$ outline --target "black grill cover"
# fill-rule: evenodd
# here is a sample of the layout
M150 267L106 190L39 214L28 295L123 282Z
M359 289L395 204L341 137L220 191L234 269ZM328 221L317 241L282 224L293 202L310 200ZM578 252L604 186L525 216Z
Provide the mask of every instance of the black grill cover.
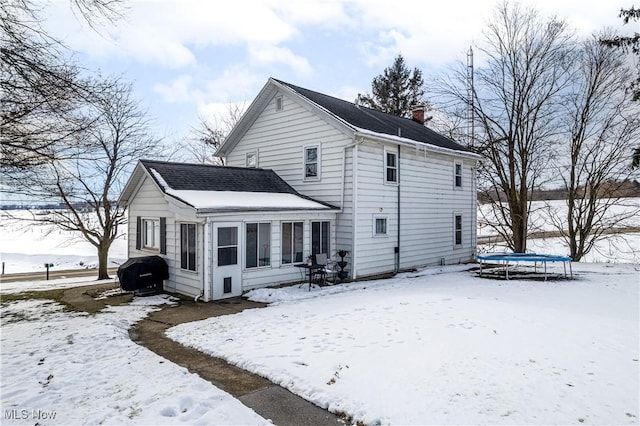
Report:
M160 287L163 280L169 278L168 266L165 260L159 256L147 256L143 257L130 258L118 268L117 275L119 279L121 288L125 291L133 291L153 286Z

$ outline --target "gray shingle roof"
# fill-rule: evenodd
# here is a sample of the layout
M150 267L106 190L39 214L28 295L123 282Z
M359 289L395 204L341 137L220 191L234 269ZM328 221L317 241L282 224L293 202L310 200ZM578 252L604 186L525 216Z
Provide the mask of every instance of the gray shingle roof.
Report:
M177 163L146 160L140 160L146 169L155 169L168 185L175 190L220 191L285 193L300 195L273 171L264 169L231 167L210 165Z
M400 131L400 136L411 140L457 151L470 152L467 148L413 120L396 116L352 103L275 79L274 80L288 87L353 126L382 134L393 136L398 136Z

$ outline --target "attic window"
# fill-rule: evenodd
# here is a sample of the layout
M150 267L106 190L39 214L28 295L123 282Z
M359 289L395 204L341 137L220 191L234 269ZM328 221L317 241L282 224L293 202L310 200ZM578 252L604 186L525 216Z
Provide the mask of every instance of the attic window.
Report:
M283 109L283 97L281 96L279 96L275 98L276 111L282 111Z
M251 151L253 152L248 152L246 155L246 167L249 168L256 168L257 166L257 151Z

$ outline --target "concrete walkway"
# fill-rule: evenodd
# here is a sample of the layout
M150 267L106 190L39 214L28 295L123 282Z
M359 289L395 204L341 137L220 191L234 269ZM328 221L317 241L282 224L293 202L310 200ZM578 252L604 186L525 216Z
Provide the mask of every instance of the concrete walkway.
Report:
M236 298L223 301L206 303L183 300L175 307L169 307L152 313L146 318L136 324L129 333L133 341L146 347L161 356L185 368L229 393L263 417L280 426L323 425L343 425L346 423L335 415L312 404L264 378L236 367L219 358L212 357L194 349L183 346L165 336L165 331L175 325L205 319L211 317L237 313L247 309L260 308L266 305L247 301L240 298Z

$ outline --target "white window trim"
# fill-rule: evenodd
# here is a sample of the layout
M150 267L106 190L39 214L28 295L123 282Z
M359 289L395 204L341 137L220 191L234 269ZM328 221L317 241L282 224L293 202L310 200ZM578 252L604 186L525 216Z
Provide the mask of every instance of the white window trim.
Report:
M292 261L289 263L283 263L283 256L285 249L282 244L283 228L284 224L292 224L292 246L288 249L293 249L294 240L295 234L293 230L294 226L293 224L298 223L302 223L302 238L303 242L302 249L302 262L306 261L305 252L305 241L306 231L305 233L306 224L304 220L282 220L280 223L280 257L279 261L281 267L289 267L301 262L293 260L293 256L292 257ZM291 254L293 255L293 252Z
M179 262L180 270L185 272L194 274L198 274L198 263L199 265L198 256L199 252L198 245L199 247L198 240L198 222L177 222L177 228L179 231L180 238L177 241L177 247L176 252L180 254ZM181 256L182 254L181 250L182 232L182 224L187 225L195 225L195 268L194 270L182 268L182 261Z
M307 182L308 181L313 181L313 182L321 180L321 157L322 159L321 150L321 144L311 144L303 146L302 153L302 173L303 181ZM317 155L316 162L317 166L316 168L317 172L317 176L313 177L306 177L306 153L307 149L311 149L316 147L317 151Z
M243 237L242 246L243 247L242 251L243 271L253 271L263 269L268 269L273 268L274 264L274 248L273 250L274 242L274 227L272 221L249 221L251 220L243 222L242 237ZM247 230L247 224L258 224L258 234L259 232L259 224L270 224L269 243L269 255L270 261L269 265L260 266L258 257L258 266L252 267L247 267L246 262Z
M385 147L384 152L384 158L383 179L383 183L387 185L397 186L399 178L398 173L398 162L399 160L397 152ZM389 154L395 155L396 163L395 167L396 173L396 181L388 181L387 178L387 167L388 169L387 156Z
M151 251L156 252L160 252L161 247L160 246L161 242L160 229L160 217L142 217L141 220L142 231L141 238L142 240L140 246L141 250ZM155 240L157 236L157 241L153 241L156 245L150 246L146 245L146 230L147 232L146 222L154 222L154 240ZM157 226L157 232L155 231Z
M310 255L313 251L313 223L320 223L320 236L322 236L322 223L327 222L328 224L328 232L326 244L328 248L327 258L331 258L332 240L334 229L334 224L332 220L328 219L314 219L309 221L309 230L308 234L309 250ZM321 237L320 245L322 246L323 241Z
M389 216L385 215L374 214L373 216L372 225L372 236L375 238L385 238L389 237L389 222L388 217ZM377 231L377 227L376 225L377 219L384 219L385 221L385 231L387 231L383 234L378 234Z
M453 245L454 249L464 248L464 215L460 212L454 212L453 215ZM457 215L461 217L461 226L460 230L461 238L461 243L459 244L456 243L456 219Z
M275 110L279 112L284 110L284 100L282 95L279 95L275 97Z
M248 167L254 168L258 168L259 160L258 154L258 150L254 150L256 151L251 151L246 153L245 156L245 167L250 168ZM249 156L253 154L255 157L255 165L253 166L249 166Z
M453 188L457 190L462 190L464 186L463 182L464 172L464 164L462 161L458 160L454 160L453 165ZM458 165L460 166L460 186L456 185L457 175L458 177L457 172L456 170Z

